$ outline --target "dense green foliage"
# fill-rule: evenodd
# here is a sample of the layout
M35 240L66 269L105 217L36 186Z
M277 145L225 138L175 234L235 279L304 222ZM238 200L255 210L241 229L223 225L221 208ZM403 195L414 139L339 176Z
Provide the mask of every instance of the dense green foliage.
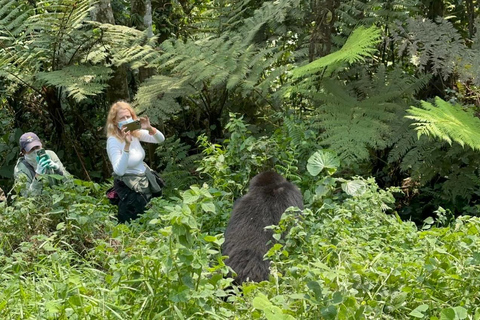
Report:
M270 280L258 284L246 283L232 295L229 288L233 279L229 278L220 251L224 230L233 202L232 186L245 186L245 175L237 178L227 171L238 161L234 149L243 145L252 151L250 169L267 161L254 156L262 141L242 140L243 125L237 120L230 123L235 129L227 149L220 152L218 145L201 164L203 172L216 172L213 158L222 159L225 174L209 180L212 185L192 186L175 197L154 199L142 218L129 225L117 225L111 217L115 210L101 194L108 187L76 180L74 185L57 187L36 198L16 198L11 205L0 205L1 259L0 314L4 319L25 318L50 319L194 319L400 319L404 318L457 319L476 319L480 314L477 291L480 242L480 220L475 217L464 216L449 223L445 211L439 210L437 220L429 218L419 230L414 223L402 221L392 210L395 201L391 190L381 190L373 179L356 178L348 180L335 176L339 161L331 152L324 150L317 151L297 178L299 186L306 182L330 188L316 188L316 197L306 198L306 207L300 219L287 210L279 226L274 227L277 242L267 255L272 260ZM265 138L266 144L282 143L278 136ZM296 151L292 145L284 149L285 156Z
M289 126L279 127L273 137L251 138L242 120L233 118L228 127L232 136L224 148L202 139L206 154L200 165L200 171L209 176L211 185L192 186L175 197L153 200L149 209L140 220L128 225L117 225L112 218L115 208L107 203L103 193L107 187L76 180L74 184L47 189L42 196L31 198L16 197L10 205L4 204L0 207L1 259L2 273L0 314L7 319L20 317L53 318L159 318L222 318L313 319L381 318L388 319L435 316L442 319L464 319L477 314L478 299L476 295L480 220L466 216L446 224L450 218L440 209L437 221L430 218L420 231L412 222L404 222L395 214L390 214L394 200L391 190L380 190L373 179L358 178L347 180L335 176L340 162L331 151L323 150L313 153L306 163L291 162L303 149L285 135ZM277 242L268 254L272 261L272 276L269 282L243 285L242 294L228 295L227 291L232 279L226 278L227 270L219 252L224 230L234 198L244 192L245 181L269 163L303 187L310 186L311 197L305 192L306 207L300 220L288 213L276 229ZM282 152L265 153L265 148L273 150L282 145ZM278 157L263 157L271 153Z
M480 149L480 133L477 129L480 124L480 120L472 115L472 112L466 112L459 106L453 106L439 98L436 99L437 108L427 102L422 103L423 109L413 107L407 111L411 114L406 117L418 121L414 124L419 136L424 135L430 135L452 144L452 140L458 143L462 146L466 145L474 149Z
M49 0L45 1L0 0L0 187L6 191L9 201L0 204L0 318L10 319L252 319L480 319L478 288L480 192L479 121L480 11L479 0L401 0L153 1L150 11L141 12L144 1ZM232 206L257 172L273 168L301 188L306 206L301 220L288 213L277 228L277 242L268 255L273 262L270 282L244 285L236 295L228 295L231 280L219 251ZM130 225L116 225L114 207L107 203L103 193L111 184L111 166L105 151L105 119L110 104L117 99L128 99L140 114L147 115L167 139L162 145L146 147L148 164L160 172L167 183L163 198L154 200L145 215ZM73 184L47 188L41 198L21 198L13 184L13 168L19 153L18 138L25 131L36 131L48 149L53 149L76 179Z

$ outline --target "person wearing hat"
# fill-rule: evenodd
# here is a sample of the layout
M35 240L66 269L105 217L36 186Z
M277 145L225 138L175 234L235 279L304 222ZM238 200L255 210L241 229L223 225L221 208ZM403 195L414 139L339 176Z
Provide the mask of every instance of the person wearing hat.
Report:
M19 141L21 152L21 156L17 161L14 171L15 185L20 184L20 193L24 196L33 194L34 195L41 193L42 187L39 177L48 174L55 174L63 176L70 176L54 151L49 150L45 150L46 156L41 157L37 154L39 150L43 150L42 142L36 134L32 132L27 132L22 135ZM49 183L53 184L59 180L52 179L48 179Z

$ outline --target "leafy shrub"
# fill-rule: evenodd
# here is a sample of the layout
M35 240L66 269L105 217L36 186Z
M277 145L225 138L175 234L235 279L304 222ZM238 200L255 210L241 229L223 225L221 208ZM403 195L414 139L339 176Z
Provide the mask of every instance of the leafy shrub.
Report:
M108 275L106 279L106 289L115 291L116 299L115 305L124 306L117 312L121 317L147 319L160 315L162 319L185 318L191 317L200 318L228 318L234 314L234 306L224 303L222 299L226 294L223 289L229 285L232 279L223 278L227 271L219 252L223 239L221 234L207 233L205 229L214 229L212 221L219 221L215 214L219 208L214 196L221 196L217 191L210 189L205 185L201 188L193 186L188 190L181 193L181 197L173 200L153 199L151 207L141 219L139 225L119 226L112 235L115 240L114 244L107 242L100 243L91 256Z
M301 319L312 318L337 319L360 318L383 319L426 318L435 319L465 319L468 315L479 314L478 300L470 294L478 287L477 268L477 252L480 242L478 235L480 224L479 218L464 217L457 219L453 226L419 231L413 223L401 221L396 215L386 215L385 210L395 201L390 191L380 190L372 179L364 180L366 187L365 192L336 202L325 204L317 213L307 209L299 220L288 214L276 229L277 239L286 230L290 230L285 240L273 247L268 254L273 260L275 288L265 297L257 293L257 299L267 300L283 312Z
M381 190L372 178L341 179L332 177L337 162L323 149L306 161L310 177L300 177L304 181L313 181L313 193L329 178L331 188L324 194L315 193L300 217L288 210L278 226L272 226L277 241L267 255L272 262L270 280L259 283L246 283L233 294L229 292L233 279L227 277L228 271L220 252L225 225L233 202L233 193L224 190L226 176L219 176L221 185L192 186L177 197L153 199L145 215L132 223L115 226L110 216L115 208L106 203L103 193L106 186L79 181L73 186L64 185L47 190L43 198L14 198L12 204L2 204L0 213L2 238L0 261L0 318L81 319L290 319L456 319L479 318L480 312L477 292L480 243L480 218L462 216L443 228L444 221L426 220L424 229L418 230L414 223L402 221L396 214L385 214L395 201L392 193L398 189Z
M243 122L242 117L237 118L235 114L230 114L230 122L225 126L229 133L229 138L224 141L224 146L210 143L205 136L199 137L199 143L203 150L203 157L198 168L200 172L205 174L212 180L211 184L222 190L230 192L237 198L241 195L252 177L260 172L274 169L288 179L296 183L300 183L302 174L305 170L307 159L315 145L315 138L312 132L291 118L287 118L279 125L271 136L261 136L257 137L249 130L247 125Z
M109 220L114 208L109 204L103 195L106 188L92 182L87 182L80 180L74 180L72 184L57 185L50 188L46 185L42 194L38 196L24 197L13 196L14 201L11 206L5 205L0 205L0 221L1 247L5 254L10 254L17 250L21 243L30 241L31 237L44 234L47 238L54 237L54 245L65 245L72 248L77 252L81 253L93 246L94 240L106 236L108 229L114 222Z
M165 142L161 144L156 148L155 153L157 154L159 161L156 167L161 176L165 181L167 186L164 191L164 195L166 196L174 194L173 190L186 190L190 186L199 182L198 174L196 171L197 164L196 163L200 158L201 155L195 154L191 154L190 146L181 142L179 138L175 137L167 137Z

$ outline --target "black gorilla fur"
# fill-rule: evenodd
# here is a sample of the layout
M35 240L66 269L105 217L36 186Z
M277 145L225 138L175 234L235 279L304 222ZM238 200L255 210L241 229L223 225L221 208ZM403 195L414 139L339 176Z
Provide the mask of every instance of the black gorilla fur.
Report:
M222 247L222 254L230 257L224 262L238 274L234 282L239 285L248 280L258 282L269 279L269 262L263 258L272 245L269 241L273 239L273 231L263 229L267 226L278 224L284 211L290 206L294 206L303 209L303 199L300 190L293 184L276 172L269 171L258 174L250 181L248 193L236 201L225 232L225 241Z

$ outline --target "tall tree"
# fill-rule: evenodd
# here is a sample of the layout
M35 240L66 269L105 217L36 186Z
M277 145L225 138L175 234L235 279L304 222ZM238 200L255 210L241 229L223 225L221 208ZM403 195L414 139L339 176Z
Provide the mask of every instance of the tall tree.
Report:
M147 38L152 38L153 34L152 5L151 0L131 0L131 13L132 25L138 29L146 32ZM138 70L138 82L141 83L154 74L154 69L152 68L140 67Z
M335 30L334 25L337 16L335 11L339 4L339 0L327 0L323 1L319 0L311 0L310 3L312 16L310 20L314 21L314 24L310 39L309 54L309 60L313 61L315 58L324 56L330 53L332 48L332 34Z
M128 70L126 64L122 64L113 68L113 73L112 77L108 81L108 87L106 91L107 101L110 104L118 100L130 100L129 88L128 87L127 74ZM113 12L110 0L100 0L94 3L94 7L91 12L92 20L102 23L115 24Z

